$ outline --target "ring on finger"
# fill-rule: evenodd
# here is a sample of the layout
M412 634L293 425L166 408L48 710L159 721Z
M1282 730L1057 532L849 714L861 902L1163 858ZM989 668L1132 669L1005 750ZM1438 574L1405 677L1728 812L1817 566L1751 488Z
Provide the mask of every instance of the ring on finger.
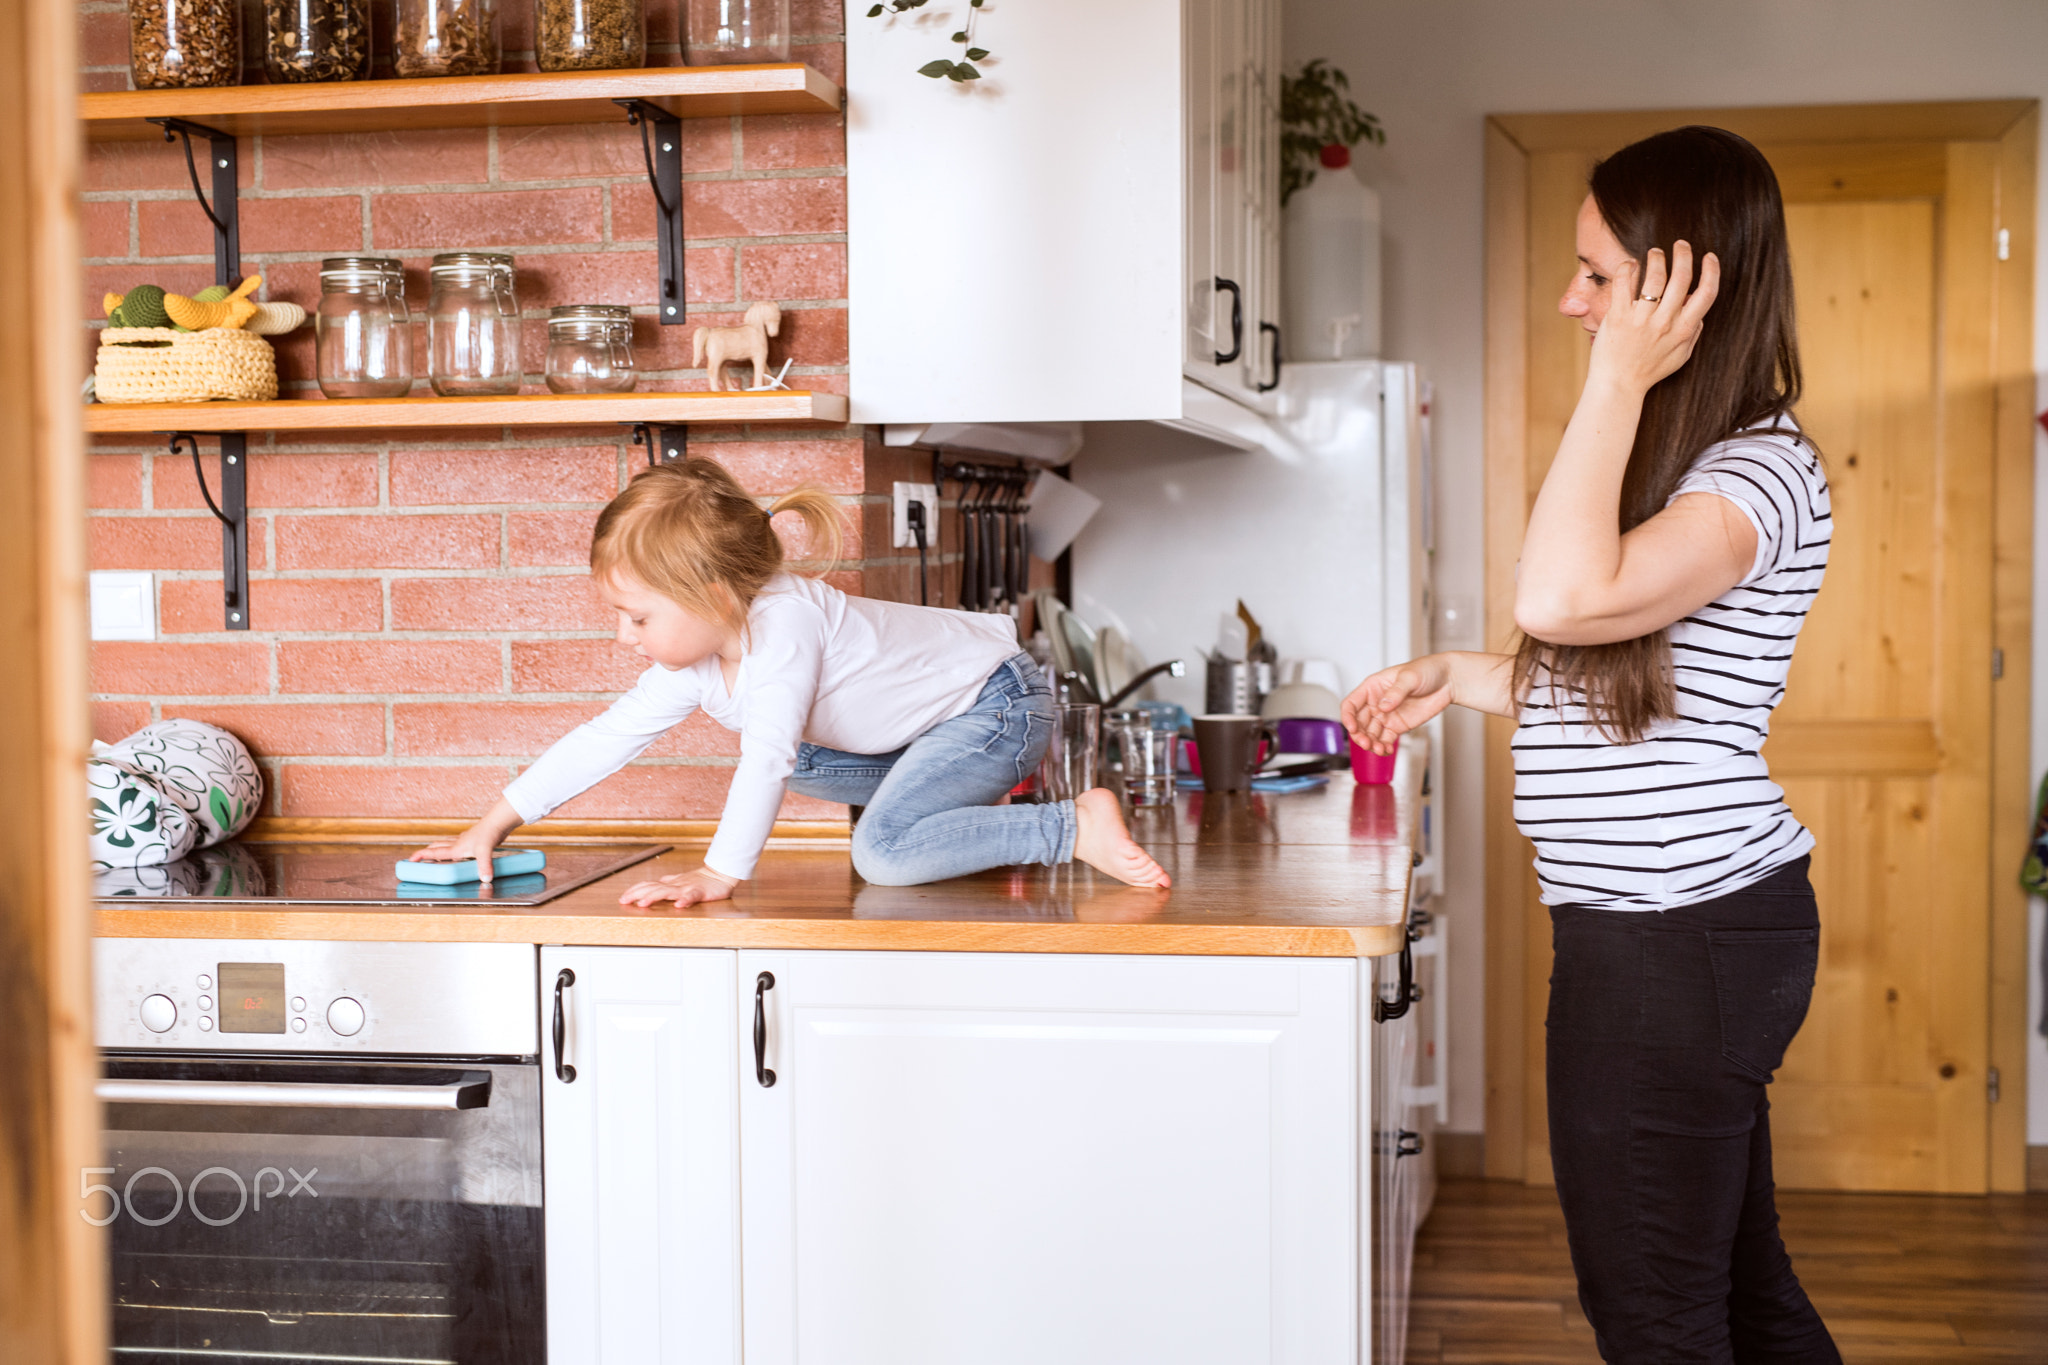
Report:
M1651 295L1645 294L1640 297L1640 301L1654 303L1659 301L1662 295Z

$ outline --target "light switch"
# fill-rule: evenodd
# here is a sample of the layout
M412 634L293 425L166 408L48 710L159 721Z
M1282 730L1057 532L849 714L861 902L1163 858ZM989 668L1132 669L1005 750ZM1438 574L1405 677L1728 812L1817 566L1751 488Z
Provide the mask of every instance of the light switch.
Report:
M151 641L157 638L152 573L145 571L92 571L89 576L91 640Z

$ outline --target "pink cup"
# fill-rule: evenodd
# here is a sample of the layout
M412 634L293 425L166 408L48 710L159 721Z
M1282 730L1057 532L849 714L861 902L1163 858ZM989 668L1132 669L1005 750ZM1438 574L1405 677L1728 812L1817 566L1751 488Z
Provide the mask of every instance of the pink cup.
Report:
M1351 766L1357 783L1372 785L1387 785L1393 780L1398 755L1378 755L1352 741L1350 745Z

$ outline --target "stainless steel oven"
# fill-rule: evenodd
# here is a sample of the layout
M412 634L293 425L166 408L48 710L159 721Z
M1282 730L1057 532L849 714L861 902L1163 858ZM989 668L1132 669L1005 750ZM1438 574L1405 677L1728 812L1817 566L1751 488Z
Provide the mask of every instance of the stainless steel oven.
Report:
M113 1348L117 1361L164 1365L204 1362L374 1362L390 1365L538 1365L545 1360L537 952L531 945L104 939L95 942L96 1037L104 1057L105 1156L80 1174L81 1215L108 1228L112 1243Z

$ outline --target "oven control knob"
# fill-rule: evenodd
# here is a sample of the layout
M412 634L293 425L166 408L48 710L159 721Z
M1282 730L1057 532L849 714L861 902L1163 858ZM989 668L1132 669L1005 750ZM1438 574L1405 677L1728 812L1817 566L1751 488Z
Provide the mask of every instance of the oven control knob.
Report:
M173 1027L177 1020L177 1009L175 1003L168 997L162 994L153 994L142 1000L140 1008L140 1019L145 1027L155 1033L164 1033Z
M341 997L331 1003L327 1012L327 1023L335 1033L344 1036L353 1036L361 1030L366 1020L364 1009L358 1001L348 997Z

